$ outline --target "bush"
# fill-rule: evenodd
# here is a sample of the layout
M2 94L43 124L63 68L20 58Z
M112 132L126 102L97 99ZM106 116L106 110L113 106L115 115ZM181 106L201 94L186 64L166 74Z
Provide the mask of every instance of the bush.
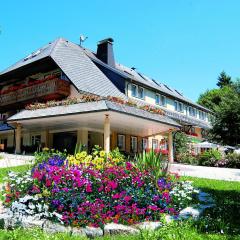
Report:
M225 158L225 159L219 161L214 165L217 167L221 167L236 168L240 168L240 154L234 153L229 153Z
M177 157L178 162L183 163L194 165L197 165L198 163L198 159L190 153L188 152L182 152L184 153L179 153L179 155Z
M222 157L221 152L217 151L219 150L214 149L210 149L210 150L204 152L199 155L198 158L199 165L206 166L215 166L215 165Z
M142 171L147 171L145 170L151 171L156 178L157 179L162 176L166 176L168 169L168 161L166 160L166 156L161 153L160 151L155 151L151 150L147 152L144 151L141 155L141 153L137 155L136 154L135 160L137 168L141 170Z

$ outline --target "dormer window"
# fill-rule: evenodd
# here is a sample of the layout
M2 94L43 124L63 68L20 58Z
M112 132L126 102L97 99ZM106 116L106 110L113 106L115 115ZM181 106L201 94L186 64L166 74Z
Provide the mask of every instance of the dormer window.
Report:
M133 97L137 97L137 86L136 85L132 85L132 95Z
M175 100L174 105L175 111L182 112L184 111L183 104L183 103L176 101Z
M138 86L138 98L143 99L144 97L144 89L143 88Z
M189 107L189 115L193 117L196 117L196 109L190 106Z
M162 95L158 94L156 94L155 97L155 102L157 105L166 106L166 97Z
M132 92L132 97L141 98L139 99L144 99L144 88L136 85L134 84L132 84L132 90L131 88Z

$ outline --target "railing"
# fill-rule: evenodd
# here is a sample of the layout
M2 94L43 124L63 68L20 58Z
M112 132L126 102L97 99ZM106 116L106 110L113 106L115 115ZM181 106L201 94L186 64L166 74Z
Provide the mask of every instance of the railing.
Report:
M57 99L61 97L65 97L69 95L70 93L70 83L64 80L58 79L59 78L55 78L53 79L40 81L30 85L22 87L19 89L15 89L6 93L1 93L0 98L0 106L5 106L12 105L18 103L24 102L28 102L32 100L44 99L47 100Z

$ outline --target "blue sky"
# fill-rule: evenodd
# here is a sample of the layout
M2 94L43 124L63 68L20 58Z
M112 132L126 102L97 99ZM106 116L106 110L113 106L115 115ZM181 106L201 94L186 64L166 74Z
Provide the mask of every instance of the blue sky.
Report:
M135 66L138 71L146 74L177 89L195 101L201 93L216 86L217 76L223 69L234 78L240 76L240 64L239 60L240 46L240 19L239 15L240 1L226 0L148 0L84 0L50 0L33 1L29 0L0 1L0 24L1 28L0 41L0 71L41 46L58 37L64 37L78 44L80 33L89 37L83 45L95 51L98 40L108 37L114 37L115 60L130 67Z

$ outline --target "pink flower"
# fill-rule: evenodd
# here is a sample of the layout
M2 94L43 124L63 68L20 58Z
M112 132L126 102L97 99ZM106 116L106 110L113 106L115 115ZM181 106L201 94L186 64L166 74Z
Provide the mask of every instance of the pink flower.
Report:
M125 196L124 199L125 202L128 202L132 200L132 197L130 196Z
M86 187L86 191L87 193L91 193L92 192L92 188L91 184L87 184Z

